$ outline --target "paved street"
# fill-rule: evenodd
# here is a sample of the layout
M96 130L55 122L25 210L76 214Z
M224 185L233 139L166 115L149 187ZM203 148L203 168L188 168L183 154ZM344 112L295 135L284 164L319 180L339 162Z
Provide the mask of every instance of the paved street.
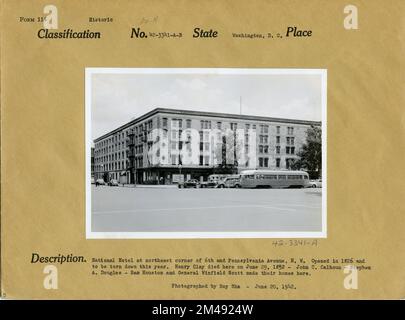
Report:
M148 232L159 231L198 232L209 231L213 232L236 231L264 232L291 231L321 231L321 189L180 189L172 187L112 187L102 186L96 187L92 184L92 232Z

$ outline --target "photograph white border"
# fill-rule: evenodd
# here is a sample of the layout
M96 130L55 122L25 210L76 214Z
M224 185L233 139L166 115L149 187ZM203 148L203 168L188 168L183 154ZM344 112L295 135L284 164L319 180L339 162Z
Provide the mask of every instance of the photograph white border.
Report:
M86 209L86 239L191 239L214 238L327 238L327 69L295 69L291 68L287 69L267 68L85 68L85 161L86 165L85 176L85 181L86 191L85 195ZM321 96L322 120L322 231L318 232L205 232L91 232L91 173L91 120L92 74L170 74L244 74L299 75L320 75L322 83Z

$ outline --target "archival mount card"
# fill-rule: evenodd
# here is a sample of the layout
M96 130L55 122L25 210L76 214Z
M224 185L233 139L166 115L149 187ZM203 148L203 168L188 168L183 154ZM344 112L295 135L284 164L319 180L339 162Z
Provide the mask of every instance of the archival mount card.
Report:
M404 155L404 60L403 1L363 1L173 1L2 1L1 11L1 295L7 299L402 299L405 295L403 191L405 178L401 165Z

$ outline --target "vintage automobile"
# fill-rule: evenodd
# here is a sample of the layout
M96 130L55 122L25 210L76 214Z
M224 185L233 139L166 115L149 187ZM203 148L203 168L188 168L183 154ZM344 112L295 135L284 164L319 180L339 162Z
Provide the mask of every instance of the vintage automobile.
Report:
M237 176L231 176L224 179L219 182L216 187L219 188L241 188L240 177L239 175Z
M103 179L97 179L95 183L97 185L95 186L101 185L105 185L105 183Z
M117 180L116 179L112 179L108 182L108 186L119 186L119 184Z
M201 188L216 188L218 183L214 181L203 181L205 182L201 182L200 185Z
M200 186L200 184L198 180L194 179L191 179L184 182L179 182L178 184L178 188L199 188Z
M316 180L310 180L309 183L309 187L316 188L322 188L322 179L318 179Z

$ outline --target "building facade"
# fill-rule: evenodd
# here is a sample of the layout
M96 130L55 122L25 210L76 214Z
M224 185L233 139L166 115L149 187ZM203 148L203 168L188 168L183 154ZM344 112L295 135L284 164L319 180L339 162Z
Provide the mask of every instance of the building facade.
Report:
M157 108L94 140L94 175L96 179L102 178L106 181L115 179L122 183L170 184L193 178L205 181L210 174L219 173L234 173L249 169L263 168L288 170L292 162L297 158L297 154L306 140L306 131L311 126L321 126L320 122L231 114L179 110L175 109Z
M94 151L95 151L93 146L92 148L91 146L91 177L95 178L94 177Z

